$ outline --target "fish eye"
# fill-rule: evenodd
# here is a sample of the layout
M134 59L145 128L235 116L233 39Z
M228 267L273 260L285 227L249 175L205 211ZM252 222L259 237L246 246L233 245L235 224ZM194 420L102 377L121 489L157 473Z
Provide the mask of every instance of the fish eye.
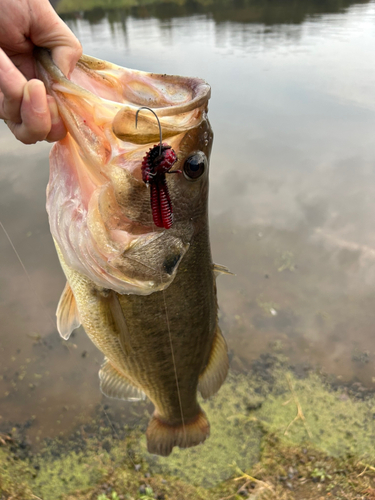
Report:
M188 180L195 180L199 178L204 172L207 166L207 160L206 155L202 152L196 152L190 156L186 159L183 167L183 171L185 176Z

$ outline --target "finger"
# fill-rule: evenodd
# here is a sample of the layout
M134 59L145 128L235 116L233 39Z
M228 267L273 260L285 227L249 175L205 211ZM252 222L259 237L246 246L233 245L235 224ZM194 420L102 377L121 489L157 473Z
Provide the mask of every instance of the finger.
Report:
M55 63L61 70L65 75L69 77L75 67L77 62L82 55L82 47L76 38L78 44L74 47L67 46L63 46L63 45L52 48L52 57Z
M22 101L24 89L27 80L14 65L6 55L2 49L0 49L0 88L2 93L0 103L0 118L10 120L17 124L21 122L20 108Z
M53 97L47 95L47 101L51 117L51 129L46 138L47 142L54 142L64 138L67 132L64 124L59 114L57 105Z
M33 144L46 138L51 129L51 119L50 110L47 101L46 91L44 85L41 81L34 79L25 84L21 108L20 110L22 122L18 123L7 120L7 124L17 139L26 144Z
M53 59L56 64L67 77L72 72L78 60L82 54L82 48L80 43L65 23L59 17L48 2L36 2L30 33L30 39L36 45L51 49Z
M30 79L36 78L35 65L35 60L31 55L29 51L24 53L20 53L9 56L11 60L14 65L18 70L27 80L32 80ZM32 46L31 53L34 47Z

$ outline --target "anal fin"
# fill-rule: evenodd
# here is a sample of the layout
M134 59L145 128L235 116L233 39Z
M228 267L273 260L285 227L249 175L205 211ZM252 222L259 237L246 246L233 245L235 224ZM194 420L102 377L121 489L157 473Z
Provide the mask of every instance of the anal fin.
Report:
M144 400L146 397L145 393L131 384L128 379L112 366L106 358L99 372L100 386L101 392L108 397L131 401L135 401Z
M56 312L57 320L57 328L60 335L63 339L68 340L73 330L79 327L81 323L80 321L75 299L69 283L67 282L64 289L59 301Z
M186 422L176 425L172 425L155 414L151 418L146 432L148 452L154 454L165 456L170 455L174 446L182 448L186 448L198 445L203 442L210 435L210 425L204 412L200 408L196 417Z
M198 389L205 400L217 392L226 378L229 367L229 363L227 349L227 345L218 325L217 327L208 362L199 379Z

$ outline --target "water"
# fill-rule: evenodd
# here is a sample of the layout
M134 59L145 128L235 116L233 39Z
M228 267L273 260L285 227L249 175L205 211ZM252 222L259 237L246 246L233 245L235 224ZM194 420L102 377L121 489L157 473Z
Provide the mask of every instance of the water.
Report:
M214 260L229 267L237 276L218 278L221 323L230 349L233 371L247 371L253 361L266 352L283 352L295 367L315 367L343 381L358 380L369 389L375 389L373 326L375 322L375 155L373 136L375 124L375 70L372 61L375 50L375 2L297 2L256 2L163 4L68 15L64 18L83 43L84 52L121 65L153 72L200 76L213 85L209 113L215 136L211 165L210 226ZM103 358L80 330L66 343L56 333L54 312L65 281L50 237L45 209L45 188L48 181L48 144L25 146L14 140L4 124L0 124L0 218L29 274L29 281L4 232L0 230L0 428L12 422L27 423L29 441L36 445L41 438L67 434L80 423L86 421L100 402L109 403L99 392L97 373ZM63 13L70 5L63 0L57 5ZM124 405L125 418L132 411Z

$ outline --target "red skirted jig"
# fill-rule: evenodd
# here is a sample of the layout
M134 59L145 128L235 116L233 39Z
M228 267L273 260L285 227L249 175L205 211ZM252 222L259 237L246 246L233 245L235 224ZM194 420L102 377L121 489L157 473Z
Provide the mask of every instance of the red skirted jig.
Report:
M160 139L160 143L149 150L144 157L142 163L142 180L150 186L150 190L151 206L154 224L158 227L169 229L173 223L173 211L165 174L182 173L179 170L169 171L177 160L177 156L174 150L168 145L162 142L161 126L158 118L156 114L152 109L145 107L140 107L136 114L136 128L137 123L138 114L141 109L147 109L155 115L159 125Z

